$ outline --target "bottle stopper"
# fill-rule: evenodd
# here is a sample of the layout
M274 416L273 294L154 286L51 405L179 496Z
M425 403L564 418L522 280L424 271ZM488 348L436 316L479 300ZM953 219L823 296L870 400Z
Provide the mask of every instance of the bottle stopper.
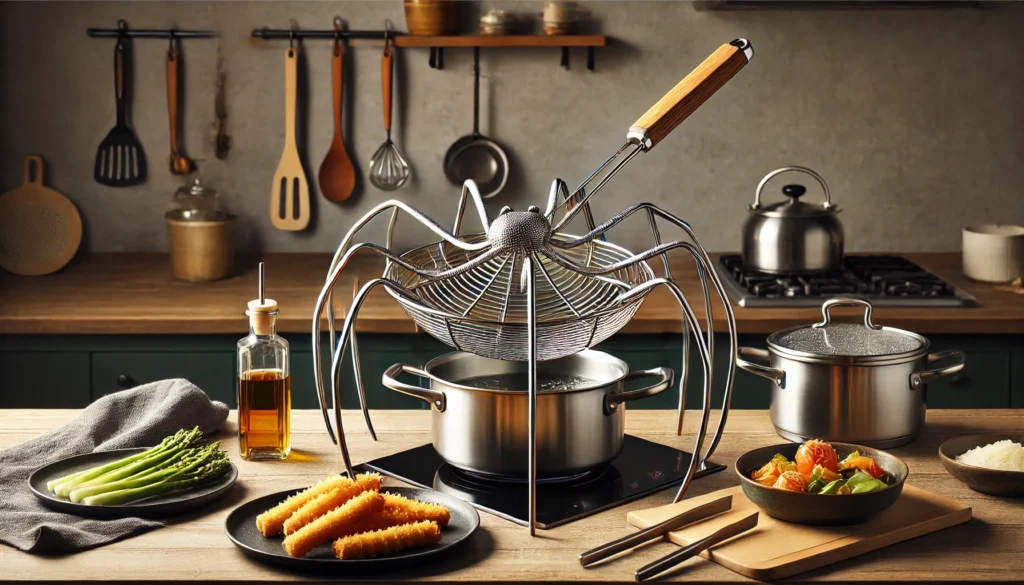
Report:
M258 299L253 300L248 302L248 309L246 313L250 318L250 323L254 332L259 335L269 335L274 333L274 321L279 312L278 305L275 300L265 298L265 272L264 263L260 261L258 273Z

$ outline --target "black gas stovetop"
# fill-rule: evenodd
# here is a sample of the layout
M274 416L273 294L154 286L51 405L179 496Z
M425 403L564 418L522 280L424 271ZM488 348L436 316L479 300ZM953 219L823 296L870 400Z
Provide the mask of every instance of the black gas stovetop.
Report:
M645 496L681 483L692 457L686 452L626 434L622 453L605 468L567 478L541 480L538 485L537 522L539 528L552 528ZM455 468L443 461L432 447L428 444L368 462L358 467L376 471L420 487L429 488L455 496L482 510L522 525L528 525L528 488L525 481L488 478ZM699 469L694 478L724 470L725 466L708 462L703 469Z
M784 307L819 306L824 300L835 297L853 297L865 299L877 307L959 307L976 305L975 299L965 292L903 257L891 255L857 255L845 257L841 270L810 275L774 275L746 268L739 254L719 256L716 267L733 302L743 307Z

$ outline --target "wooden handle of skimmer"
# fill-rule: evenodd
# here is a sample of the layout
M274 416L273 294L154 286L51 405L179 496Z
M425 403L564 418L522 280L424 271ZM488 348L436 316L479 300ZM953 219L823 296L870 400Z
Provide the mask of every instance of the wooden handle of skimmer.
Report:
M392 107L392 67L393 47L388 39L386 40L382 57L381 69L382 79L382 96L384 115L384 126L386 131L390 131L391 127Z
M746 39L737 39L720 47L665 95L632 126L627 135L628 140L641 144L644 150L648 150L658 143L699 107L748 63L753 56L753 48Z

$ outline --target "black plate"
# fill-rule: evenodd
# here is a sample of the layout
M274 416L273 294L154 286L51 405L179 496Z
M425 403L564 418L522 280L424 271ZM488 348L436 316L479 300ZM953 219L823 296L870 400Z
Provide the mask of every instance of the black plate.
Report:
M371 569L377 571L388 570L425 563L457 546L470 537L480 524L479 514L473 507L454 497L428 489L386 486L385 490L425 502L437 503L449 507L451 514L449 525L441 530L441 542L435 546L410 549L382 557L367 559L339 560L334 556L330 541L311 551L305 558L295 558L288 555L282 545L283 536L266 538L256 529L256 517L302 489L297 489L279 492L258 498L241 505L228 516L225 525L228 536L243 553L256 560L281 567L315 571L330 570Z
M828 442L836 451L840 462L854 450L872 458L884 470L894 478L894 483L885 488L861 494L825 495L786 491L761 485L750 478L752 472L762 466L778 453L793 461L800 444L788 443L759 448L749 451L738 458L734 468L741 481L743 491L749 500L770 516L788 522L813 525L828 525L851 524L867 521L890 507L898 500L909 471L907 465L900 459L884 451L859 445L834 442Z
M206 487L167 496L137 501L128 504L103 506L74 503L47 490L46 483L51 480L118 460L147 450L146 447L92 453L70 457L44 466L36 470L29 476L28 485L35 496L45 505L56 510L82 516L105 519L128 517L153 517L173 515L197 508L225 495L236 481L238 475L237 468L232 464L230 472L222 481Z

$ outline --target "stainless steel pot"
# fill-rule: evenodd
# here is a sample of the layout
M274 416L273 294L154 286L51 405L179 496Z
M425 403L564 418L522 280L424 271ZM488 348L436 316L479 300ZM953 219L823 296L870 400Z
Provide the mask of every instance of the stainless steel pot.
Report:
M773 274L798 274L840 269L844 252L844 237L842 225L837 216L841 209L831 203L829 189L821 175L805 167L789 166L774 170L763 178L757 187L754 204L748 205L750 213L743 227L742 257L745 265L752 269ZM779 174L793 171L806 174L817 180L824 190L825 203L812 205L798 200L807 191L803 185L792 184L784 186L782 191L790 200L769 205L761 205L761 193L768 181Z
M792 441L815 439L861 444L878 448L890 448L913 442L924 424L926 405L926 385L932 380L961 371L965 365L966 355L957 349L929 354L930 343L925 337L903 330L875 325L871 321L871 304L860 299L832 299L822 304L823 321L814 325L797 327L774 333L767 340L768 350L740 347L738 355L769 361L767 366L737 358L737 366L772 381L771 420L778 434ZM842 305L865 306L864 324L837 324L830 321L830 308ZM931 363L955 357L956 363L942 368L931 368Z
M527 476L528 422L527 362L497 360L463 352L453 352L434 359L420 369L400 364L393 365L383 374L382 383L390 389L425 400L432 408L432 442L437 453L447 462L458 468L489 475L523 477ZM613 356L595 350L586 350L566 357L537 363L539 386L537 403L537 475L543 477L566 477L603 466L621 454L624 434L624 409L621 403L659 394L672 385L674 372L667 368L630 372L627 365ZM625 382L644 377L658 377L656 384L635 390L625 390ZM395 378L402 372L429 380L429 387L425 388L400 382ZM557 383L573 376L579 381L574 384Z

